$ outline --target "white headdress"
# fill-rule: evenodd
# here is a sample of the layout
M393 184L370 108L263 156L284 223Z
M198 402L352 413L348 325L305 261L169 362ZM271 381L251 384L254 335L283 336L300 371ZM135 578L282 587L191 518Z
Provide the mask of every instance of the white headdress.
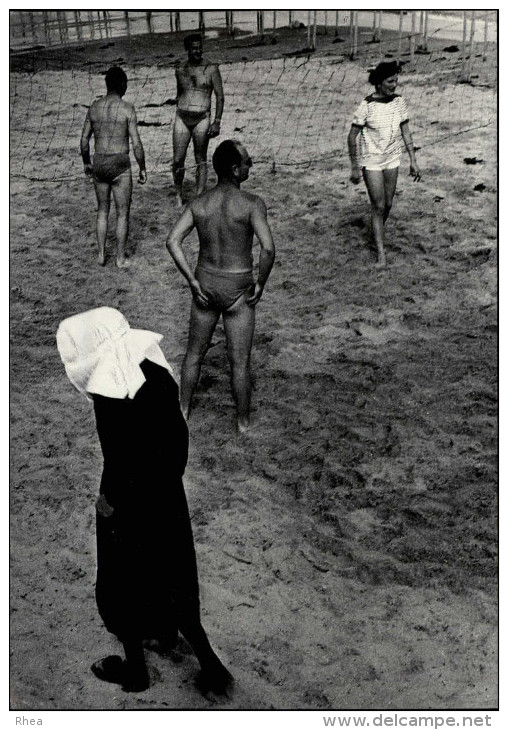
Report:
M85 395L96 394L114 398L133 398L145 381L145 377L139 365L145 358L173 372L159 346L163 336L146 330L131 329L126 319L119 311L109 307L100 307L65 319L60 324L56 336L58 349L68 377L78 390Z

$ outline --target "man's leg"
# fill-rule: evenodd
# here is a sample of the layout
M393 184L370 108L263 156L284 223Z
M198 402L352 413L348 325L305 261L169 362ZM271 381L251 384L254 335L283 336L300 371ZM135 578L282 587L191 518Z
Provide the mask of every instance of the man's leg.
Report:
M98 262L102 267L105 263L105 245L107 233L108 221L110 206L110 200L111 186L107 183L94 179L94 184L98 206L97 213L96 232L98 247Z
M398 176L399 167L383 171L385 196L385 200L384 223L387 220L392 207L393 200L396 189Z
M202 361L206 353L219 317L219 312L201 308L192 300L188 344L182 367L181 375L180 396L181 406L184 417L188 419L190 411L190 405L193 393L198 383Z
M172 169L174 182L180 202L183 203L182 196L185 173L185 159L187 150L191 137L191 133L180 117L176 114L173 130L173 162Z
M363 173L364 178L371 204L372 228L378 254L378 264L383 267L386 262L384 247L384 225L385 203L384 175L383 171L369 170L364 168Z
M125 251L129 225L129 216L132 193L132 179L131 170L129 169L119 175L113 182L111 186L115 203L116 213L117 262L117 266L121 268L126 267L129 265L125 257Z
M208 134L208 130L210 126L210 119L207 117L194 128L192 135L196 168L196 194L199 195L206 189L207 177L207 154L209 139Z
M223 318L232 375L232 388L237 410L237 422L239 432L244 432L249 428L250 422L251 381L250 370L250 359L255 321L255 308L246 304L245 295L242 295L230 308L223 313Z

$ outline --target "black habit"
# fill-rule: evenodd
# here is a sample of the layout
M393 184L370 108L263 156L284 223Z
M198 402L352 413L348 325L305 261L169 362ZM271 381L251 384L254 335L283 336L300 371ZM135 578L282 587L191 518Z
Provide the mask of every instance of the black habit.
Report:
M180 409L177 384L166 369L145 359L140 366L147 380L132 399L119 399L93 395L97 428L104 458L104 464L97 507L97 573L96 596L99 612L108 630L123 640L162 638L172 634L182 621L199 621L199 593L196 560L188 508L182 481L188 454L188 429Z

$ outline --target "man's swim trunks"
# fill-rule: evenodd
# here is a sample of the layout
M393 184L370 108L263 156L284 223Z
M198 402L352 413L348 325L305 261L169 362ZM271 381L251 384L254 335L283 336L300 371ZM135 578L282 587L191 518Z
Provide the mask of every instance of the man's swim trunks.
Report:
M116 153L112 154L95 154L93 158L93 175L97 181L110 184L121 174L131 167L130 157L128 153Z
M222 312L228 309L245 293L249 294L253 292L254 286L253 275L252 271L238 272L228 272L220 270L208 265L198 264L195 275L209 301L209 308L218 311Z
M186 126L190 132L202 121L210 116L210 110L199 111L195 111L183 110L177 108L176 113Z

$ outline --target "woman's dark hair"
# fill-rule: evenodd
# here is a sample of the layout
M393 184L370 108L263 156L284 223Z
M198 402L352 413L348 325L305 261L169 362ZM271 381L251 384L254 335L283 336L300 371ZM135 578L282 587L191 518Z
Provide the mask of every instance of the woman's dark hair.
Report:
M187 52L190 48L190 45L194 42L198 42L202 43L202 37L199 33L195 33L189 35L184 38L184 47Z
M374 69L370 72L368 80L370 84L374 85L376 87L380 85L385 79L398 74L400 70L400 64L396 61L391 62L382 62Z
M125 92L127 85L127 78L126 74L123 69L117 66L112 66L114 67L109 68L105 75L105 79L106 85L108 91L119 92Z
M219 179L229 177L233 166L242 164L242 157L237 147L237 142L234 140L226 140L219 144L214 153L212 159L212 163L215 171Z

